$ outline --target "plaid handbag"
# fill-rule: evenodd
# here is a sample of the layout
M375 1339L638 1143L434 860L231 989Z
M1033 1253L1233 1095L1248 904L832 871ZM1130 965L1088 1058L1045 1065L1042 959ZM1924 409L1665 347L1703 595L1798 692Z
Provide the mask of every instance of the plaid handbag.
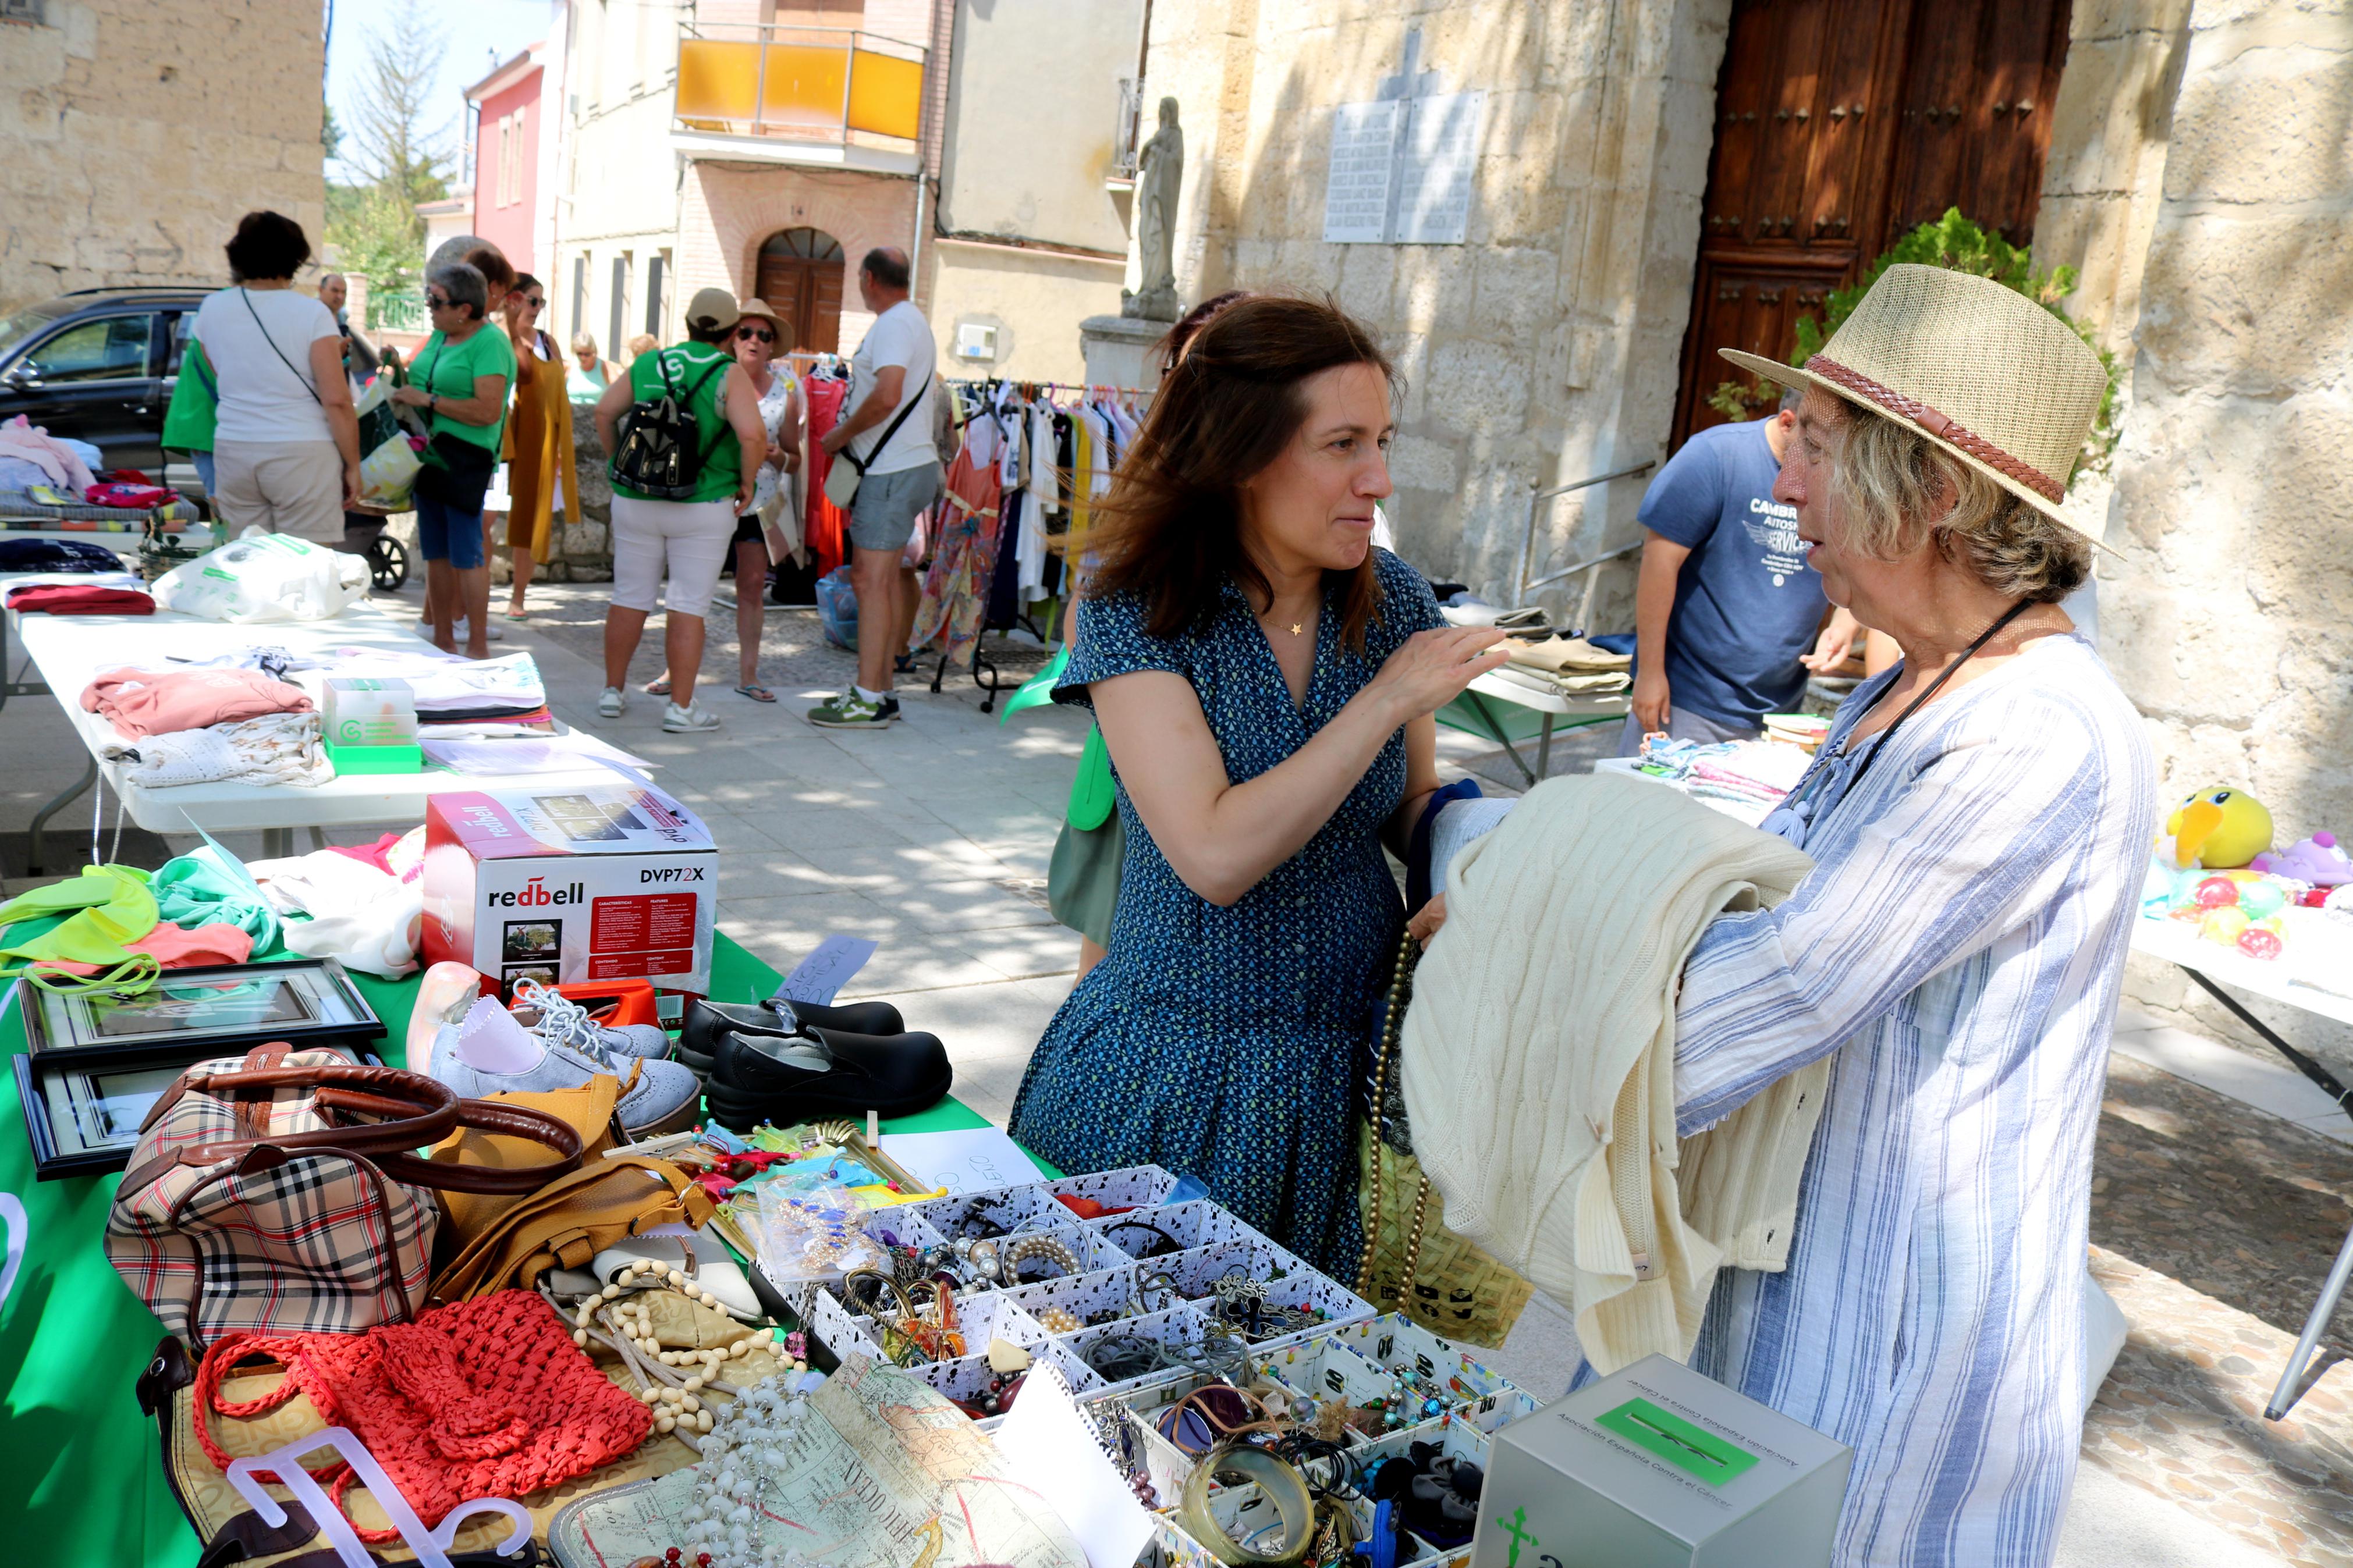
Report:
M422 1304L442 1209L435 1191L525 1194L578 1166L581 1138L560 1120L525 1108L464 1100L431 1077L388 1068L355 1066L330 1050L296 1051L281 1044L189 1068L151 1109L109 1213L105 1241L109 1261L171 1331L197 1350L227 1333L354 1332L410 1320ZM432 1163L414 1154L464 1126L529 1139L554 1150L554 1162L507 1170Z

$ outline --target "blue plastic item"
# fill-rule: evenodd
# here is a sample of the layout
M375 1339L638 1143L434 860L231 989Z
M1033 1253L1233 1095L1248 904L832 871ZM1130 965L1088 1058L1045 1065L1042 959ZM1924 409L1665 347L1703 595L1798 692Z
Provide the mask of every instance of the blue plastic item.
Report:
M854 652L857 647L858 605L849 566L846 564L818 577L814 588L824 637L835 646Z

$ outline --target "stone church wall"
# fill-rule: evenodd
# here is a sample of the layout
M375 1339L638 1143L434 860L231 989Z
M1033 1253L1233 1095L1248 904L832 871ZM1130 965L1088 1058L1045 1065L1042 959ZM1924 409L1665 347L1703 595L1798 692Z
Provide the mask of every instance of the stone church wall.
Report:
M324 193L321 136L322 27L317 0L230 0L194 6L156 0L43 0L41 22L0 22L0 313L79 288L151 284L220 285L227 281L222 248L243 212L271 207L301 222L316 249L323 244Z
M1378 329L1406 383L1393 460L1393 514L1402 552L1425 569L1508 597L1535 490L1664 456L1696 248L1728 0L1631 0L1602 5L1557 0L1377 5L1359 0L1230 4L1154 9L1145 100L1178 97L1187 147L1175 248L1179 292L1189 302L1230 287L1327 292ZM1467 238L1460 245L1328 245L1322 240L1333 107L1374 99L1382 78L1400 71L1409 28L1421 28L1420 68L1437 72L1436 90L1488 93ZM1630 537L1641 479L1544 503L1529 571L1537 577ZM1609 577L1622 619L1631 574Z

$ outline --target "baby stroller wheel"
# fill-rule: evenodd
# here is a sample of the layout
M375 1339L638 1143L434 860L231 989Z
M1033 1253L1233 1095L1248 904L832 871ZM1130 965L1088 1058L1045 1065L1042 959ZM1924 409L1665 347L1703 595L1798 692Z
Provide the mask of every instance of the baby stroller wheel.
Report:
M369 565L373 585L379 592L389 593L396 591L406 584L409 574L409 556L404 542L387 533L380 535L366 552L365 558Z

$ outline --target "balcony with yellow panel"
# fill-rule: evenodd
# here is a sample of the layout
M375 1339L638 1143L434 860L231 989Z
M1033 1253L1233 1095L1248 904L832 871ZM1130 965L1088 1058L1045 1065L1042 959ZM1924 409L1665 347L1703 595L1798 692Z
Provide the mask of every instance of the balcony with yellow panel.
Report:
M781 26L687 24L681 27L671 140L681 151L698 156L849 168L896 174L916 174L927 51L923 47L859 30Z

